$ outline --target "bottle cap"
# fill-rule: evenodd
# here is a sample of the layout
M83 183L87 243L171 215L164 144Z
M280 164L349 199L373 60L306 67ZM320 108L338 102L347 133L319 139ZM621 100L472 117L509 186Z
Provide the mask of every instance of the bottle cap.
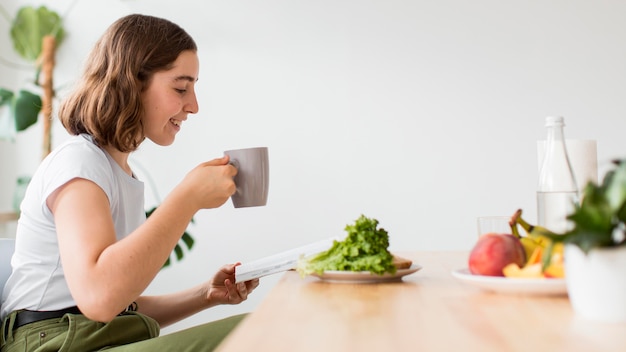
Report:
M546 120L546 122L545 126L548 127L558 125L564 125L564 118L561 116L547 116L545 122Z

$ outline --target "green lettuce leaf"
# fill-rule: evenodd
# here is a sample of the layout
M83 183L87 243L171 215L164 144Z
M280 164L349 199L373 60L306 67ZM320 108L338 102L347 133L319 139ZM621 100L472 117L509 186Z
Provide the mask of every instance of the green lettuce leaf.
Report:
M297 271L303 276L309 275L313 273L321 274L325 271L368 271L380 275L396 272L396 267L392 264L393 256L388 250L389 238L387 231L382 228L378 228L379 221L361 215L354 224L345 226L348 236L342 241L335 240L332 247L328 250L312 256L300 259L297 266Z

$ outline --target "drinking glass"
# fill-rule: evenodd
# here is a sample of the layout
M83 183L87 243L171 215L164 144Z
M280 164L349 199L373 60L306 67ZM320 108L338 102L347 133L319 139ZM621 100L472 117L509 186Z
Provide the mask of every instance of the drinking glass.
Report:
M511 216L482 216L477 218L477 223L478 235L479 237L485 234L490 233L509 234L512 232L509 223Z

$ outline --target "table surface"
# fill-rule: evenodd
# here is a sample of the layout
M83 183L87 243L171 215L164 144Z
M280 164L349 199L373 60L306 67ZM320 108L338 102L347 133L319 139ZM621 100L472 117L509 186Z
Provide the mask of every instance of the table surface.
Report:
M404 277L401 282L365 284L331 283L312 277L301 278L294 270L286 272L261 303L227 338L218 350L222 352L234 351L424 351L626 351L626 324L597 323L580 318L573 312L567 295L555 296L535 296L489 292L460 281L451 275L452 270L466 267L468 252L407 252L397 254L409 258L423 267L420 271Z

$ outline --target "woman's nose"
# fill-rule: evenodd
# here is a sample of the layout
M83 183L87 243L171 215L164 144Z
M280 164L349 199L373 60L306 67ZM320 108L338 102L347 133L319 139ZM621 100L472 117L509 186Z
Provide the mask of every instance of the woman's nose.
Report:
M198 112L199 108L199 107L195 93L192 95L191 95L189 100L186 104L185 107L185 111L188 113L195 114Z

